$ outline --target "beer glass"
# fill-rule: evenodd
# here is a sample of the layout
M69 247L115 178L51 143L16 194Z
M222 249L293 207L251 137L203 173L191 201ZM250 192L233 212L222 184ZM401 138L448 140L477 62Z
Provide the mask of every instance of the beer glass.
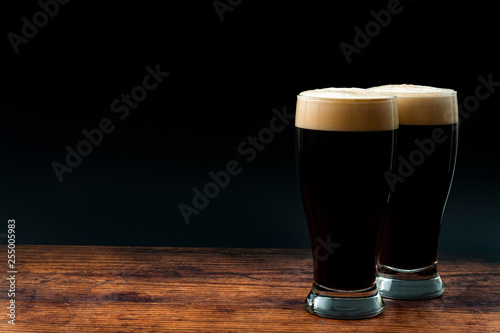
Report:
M398 125L396 100L394 96L370 92L355 88L328 88L302 92L298 95L296 113L297 169L303 204L308 225L313 261L313 286L305 301L306 310L318 316L343 319L369 318L380 314L385 306L376 287L376 263L379 234L390 191L383 175L385 171L392 168L395 136Z
M372 91L397 95L399 118L399 126L396 151L395 170L386 172L385 176L392 192L388 210L382 231L379 252L377 284L382 297L398 299L426 299L438 297L445 291L437 269L438 243L441 224L454 172L458 137L458 112L456 91L431 87L410 85L391 85L371 88Z

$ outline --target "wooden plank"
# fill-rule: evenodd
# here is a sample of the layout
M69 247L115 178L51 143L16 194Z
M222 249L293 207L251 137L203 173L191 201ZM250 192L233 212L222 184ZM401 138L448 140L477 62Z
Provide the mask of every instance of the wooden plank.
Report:
M386 308L382 315L371 319L346 321L320 318L309 314L303 309L303 301L309 290L312 276L310 253L305 250L267 249L171 248L18 245L16 255L16 326L9 325L5 314L0 321L0 332L160 332L164 331L203 332L347 332L500 332L500 264L493 260L445 257L440 261L440 270L446 289L444 296L430 301L409 301L385 300ZM6 279L2 277L0 300L5 313L8 300ZM4 245L0 251L7 251Z

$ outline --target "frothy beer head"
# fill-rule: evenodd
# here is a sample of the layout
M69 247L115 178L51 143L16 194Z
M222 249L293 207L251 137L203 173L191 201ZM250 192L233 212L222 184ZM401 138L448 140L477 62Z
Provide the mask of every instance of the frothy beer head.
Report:
M297 97L296 119L295 123L296 127L315 130L334 131L376 131L393 130L399 127L396 100L394 94L389 94L357 88L327 88L312 90L301 92Z
M378 93L396 95L398 107L400 125L437 125L454 124L458 122L458 117L457 94L455 90L438 88L427 86L400 84L402 85L387 85L370 88L368 90Z

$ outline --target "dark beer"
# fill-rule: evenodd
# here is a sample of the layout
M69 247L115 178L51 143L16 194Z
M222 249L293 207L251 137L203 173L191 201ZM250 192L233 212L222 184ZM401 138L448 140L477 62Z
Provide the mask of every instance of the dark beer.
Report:
M442 217L448 196L453 175L456 156L458 133L458 124L446 124L444 125L400 125L398 132L398 142L396 150L396 156L406 157L407 161L412 153L416 155L415 151L420 151L419 158L423 156L422 161L417 160L417 165L413 165L414 170L401 183L394 184L394 191L391 196L388 213L385 220L380 244L379 257L380 263L392 267L410 270L429 266L437 262L438 243ZM434 135L438 140L433 140Z
M314 281L324 287L337 290L359 290L368 288L374 285L376 277L376 253L381 223L389 196L390 190L383 176L384 171L391 168L395 130L360 132L334 131L322 131L297 128L298 150L298 172L303 201L315 263L314 272Z
M326 290L358 291L375 287L377 249L381 225L388 201L390 190L384 178L384 171L391 169L393 161L395 133L397 129L397 115L394 97L383 95L374 95L362 89L335 89L330 96L327 90L303 92L298 98L296 122L297 131L296 135L298 151L297 158L298 171L301 193L308 226L314 264L314 281L317 286Z
M385 173L386 179L392 190L388 212L384 220L379 252L377 285L382 296L398 299L428 299L440 296L444 291L443 283L438 273L437 263L440 228L454 172L458 137L458 117L457 96L454 90L412 85L389 85L369 89L381 93L390 93L397 96L399 126L396 150L396 163L393 170Z

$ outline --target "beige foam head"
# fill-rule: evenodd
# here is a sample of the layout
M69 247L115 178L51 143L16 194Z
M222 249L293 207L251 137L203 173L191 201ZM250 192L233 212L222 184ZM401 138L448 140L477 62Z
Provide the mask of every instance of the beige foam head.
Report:
M458 117L457 94L455 90L438 88L427 86L402 84L398 85L385 85L367 89L379 93L392 94L397 96L398 109L399 115L399 123L402 125L433 125L454 124L458 122Z
M327 88L305 91L297 95L297 103L295 123L296 127L307 129L330 131L377 131L392 130L399 127L396 100L394 96L359 88Z

